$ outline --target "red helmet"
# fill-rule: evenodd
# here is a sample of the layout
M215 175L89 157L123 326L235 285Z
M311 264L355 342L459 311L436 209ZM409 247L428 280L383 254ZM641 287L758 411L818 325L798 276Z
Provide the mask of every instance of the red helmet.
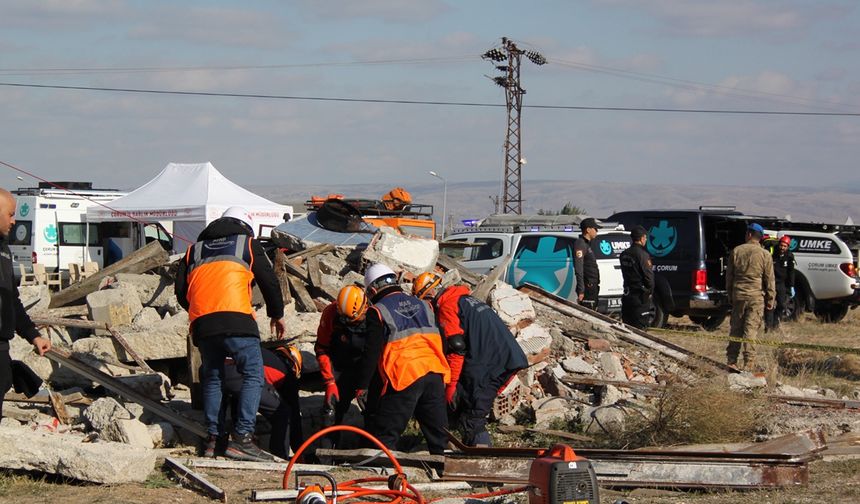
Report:
M790 246L791 240L790 236L786 235L784 235L780 237L779 242L781 243L785 243L785 244Z

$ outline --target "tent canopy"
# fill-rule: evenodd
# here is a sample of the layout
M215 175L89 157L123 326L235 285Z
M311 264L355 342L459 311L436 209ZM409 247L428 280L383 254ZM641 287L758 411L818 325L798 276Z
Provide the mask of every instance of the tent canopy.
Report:
M169 163L156 177L137 189L111 202L108 208L101 206L92 206L87 209L87 219L93 221L120 221L137 219L147 221L202 221L206 224L218 218L231 206L242 206L250 212L259 231L259 224L276 225L282 222L285 213L292 215L292 207L275 203L241 187L224 177L210 162L194 164Z

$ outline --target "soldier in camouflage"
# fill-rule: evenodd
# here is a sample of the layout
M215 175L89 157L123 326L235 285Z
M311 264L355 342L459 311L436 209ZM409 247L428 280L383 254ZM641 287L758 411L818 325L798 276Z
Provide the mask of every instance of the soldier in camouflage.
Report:
M755 362L755 347L749 340L755 339L762 322L762 317L766 309L773 310L775 302L775 283L772 257L760 244L763 234L762 226L753 222L747 229L745 243L734 248L731 253L726 274L726 286L732 308L730 331L730 336L747 340L743 343L734 341L729 342L726 351L728 365L737 367L738 355L743 347L744 368L751 369Z

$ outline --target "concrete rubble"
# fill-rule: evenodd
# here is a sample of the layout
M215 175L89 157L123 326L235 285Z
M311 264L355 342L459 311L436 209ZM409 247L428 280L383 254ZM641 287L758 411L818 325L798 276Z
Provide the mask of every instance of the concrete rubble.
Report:
M503 425L528 424L537 429L574 430L593 435L612 435L620 432L633 416L641 416L660 389L670 382L691 383L697 371L649 348L622 341L603 321L571 316L532 301L530 296L502 282L496 282L488 301L506 323L529 359L530 367L520 372L499 394L490 416ZM24 361L60 395L80 390L86 400L66 405L69 424L53 426L58 416L48 403L6 402L0 429L0 468L36 470L96 483L142 481L155 465L155 448L199 442L196 436L167 419L148 413L142 406L98 387L94 382L33 353L30 345L18 338L12 340L12 357ZM142 395L202 424L202 413L191 409L188 372L188 316L175 299L170 267L158 267L154 272L140 274L120 273L102 280L101 288L85 296L85 320L103 324L99 327L65 327L60 324L42 329L55 346L71 352L74 358L125 384ZM302 270L310 302L299 302L293 294L286 306L287 337L303 352L303 374L309 383L300 392L306 434L318 429L322 390L314 378L320 369L312 352L322 308L343 285L363 281L363 269L370 263L383 262L407 278L437 268L438 241L397 235L383 229L367 245L330 247L308 262L301 253L311 253L319 244L297 242L290 251L291 281ZM752 394L771 386L777 395L814 399L839 399L833 390L803 389L769 382L762 376L745 373L728 374L726 388ZM31 313L49 314L47 288L42 286L20 287L21 298ZM255 314L263 343L273 340L265 306L259 306ZM463 282L458 269L444 270L443 285ZM145 361L155 372L140 368L132 353ZM83 444L83 432L98 442ZM310 264L318 265L318 271L307 271ZM360 418L353 410L346 418Z

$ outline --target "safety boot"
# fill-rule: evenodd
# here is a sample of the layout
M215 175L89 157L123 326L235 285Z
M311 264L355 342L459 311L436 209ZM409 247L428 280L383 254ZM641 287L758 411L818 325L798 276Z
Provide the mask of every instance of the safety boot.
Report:
M228 458L238 460L262 462L271 462L275 459L271 455L261 449L254 443L252 433L241 435L234 432L231 437L226 449L225 454Z
M228 440L227 435L221 435L209 434L209 435L204 445L203 456L205 458L212 458L224 455L227 445Z

